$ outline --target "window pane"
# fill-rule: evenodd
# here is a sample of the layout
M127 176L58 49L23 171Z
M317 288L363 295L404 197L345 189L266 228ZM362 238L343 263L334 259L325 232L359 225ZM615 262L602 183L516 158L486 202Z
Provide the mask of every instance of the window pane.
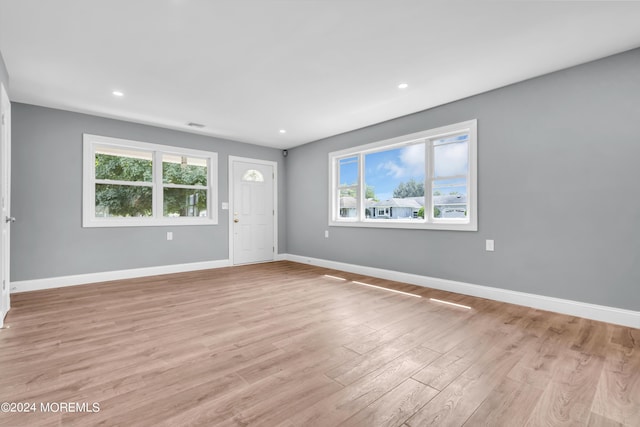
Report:
M253 169L248 169L243 175L242 179L243 181L254 182L264 182L264 178L262 173L260 171Z
M207 190L200 190L176 188L164 188L164 204L163 215L166 217L207 217Z
M339 190L339 218L352 218L357 217L357 213L358 203L356 197L357 193L355 188L351 188L347 189L343 189Z
M439 177L461 175L466 175L468 171L468 143L464 141L434 147L434 176Z
M148 217L152 215L152 188L144 186L113 185L109 184L96 184L95 193L95 207L96 217Z
M152 153L148 152L116 147L98 146L95 150L95 179L104 179L139 182L152 182Z
M357 185L358 179L358 157L348 157L350 158L339 159L339 185L340 187Z
M207 186L207 159L182 156L163 154L163 182L167 183L185 185L198 185Z
M365 155L365 164L366 208L365 217L373 219L414 220L421 220L424 216L425 147L424 142L407 146L371 153Z
M468 208L467 185L466 178L459 179L439 180L434 181L433 188L434 218L468 218Z
M433 144L436 145L446 144L448 143L457 142L468 141L469 139L469 134L464 134L460 135L450 136L434 140L433 139Z

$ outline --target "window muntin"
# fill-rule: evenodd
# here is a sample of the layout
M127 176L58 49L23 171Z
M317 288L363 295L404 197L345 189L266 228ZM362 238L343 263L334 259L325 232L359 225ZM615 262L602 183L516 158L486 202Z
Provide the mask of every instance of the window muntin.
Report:
M375 227L420 228L460 230L477 230L477 130L477 121L465 122L352 148L329 154L330 170L330 198L329 225L337 225Z
M217 153L165 146L84 134L83 226L89 227L217 224L217 189L215 184L217 161Z

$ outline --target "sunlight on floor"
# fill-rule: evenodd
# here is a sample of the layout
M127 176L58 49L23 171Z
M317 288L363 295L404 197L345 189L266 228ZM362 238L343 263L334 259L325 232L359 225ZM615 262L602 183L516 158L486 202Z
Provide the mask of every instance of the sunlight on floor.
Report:
M440 303L454 306L467 309L471 309L471 307L455 303L441 300L433 298L430 298L430 300L436 302Z
M337 280L345 281L347 279L339 277L338 276L326 275L325 273L324 277L332 279Z
M366 286L391 292L397 293L409 296L420 298L422 298L422 296L415 294L410 293L396 290L383 287L369 284L361 282L356 281L352 281L352 283L364 286Z

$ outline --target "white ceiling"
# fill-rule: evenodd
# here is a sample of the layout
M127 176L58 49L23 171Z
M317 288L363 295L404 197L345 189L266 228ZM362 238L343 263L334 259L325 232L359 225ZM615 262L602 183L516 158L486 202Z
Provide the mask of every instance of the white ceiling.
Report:
M287 148L450 102L515 82L640 46L640 2L518 1L325 0L0 0L0 48L10 75L11 100L156 125L279 148ZM189 121L207 125L201 131L187 127ZM120 89L126 95L117 99L111 93ZM406 90L396 88L401 81L410 84Z

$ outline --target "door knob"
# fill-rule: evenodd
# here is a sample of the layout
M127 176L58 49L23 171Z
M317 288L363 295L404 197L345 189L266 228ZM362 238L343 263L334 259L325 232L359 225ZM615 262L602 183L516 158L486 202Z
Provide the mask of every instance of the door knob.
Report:
M11 217L7 216L5 219L5 220L8 224L10 222L12 223L16 221L16 218L15 217Z
M238 223L239 221L240 220L236 218L235 220L234 218L234 223Z

